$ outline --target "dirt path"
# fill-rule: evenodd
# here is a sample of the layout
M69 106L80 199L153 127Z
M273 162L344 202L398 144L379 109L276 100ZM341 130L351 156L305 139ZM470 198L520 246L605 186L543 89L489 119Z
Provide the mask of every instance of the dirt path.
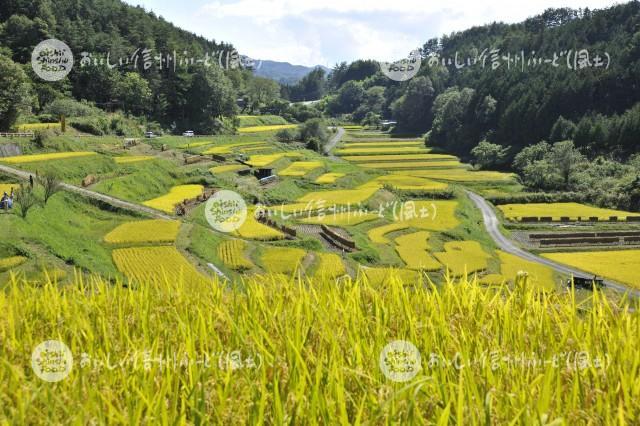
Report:
M160 219L174 219L173 217L167 214L149 207L126 201L107 195L93 191L77 186L66 183L61 183L61 187L66 191L78 194L85 197L101 201L119 208L147 215ZM0 165L0 172L11 175L23 180L29 180L29 176L34 174L29 172L4 165Z
M513 241L504 236L499 229L499 220L494 211L489 204L484 198L477 194L467 190L467 194L477 207L481 210L486 229L499 248L504 251L528 261L544 265L553 269L563 274L577 276L591 277L593 274L543 258L522 249ZM640 298L640 292L615 281L604 279L604 284L608 287L621 292L627 292Z
M340 141L345 134L345 130L341 127L337 127L337 131L335 135L328 141L324 148L324 152L332 159L338 161L344 161L331 153L335 147Z

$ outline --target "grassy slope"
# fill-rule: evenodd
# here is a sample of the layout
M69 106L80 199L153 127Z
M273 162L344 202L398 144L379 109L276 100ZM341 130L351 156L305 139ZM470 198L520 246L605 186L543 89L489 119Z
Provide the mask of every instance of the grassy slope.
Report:
M19 269L30 270L38 269L40 264L60 264L60 261L70 266L76 266L85 270L109 276L118 275L111 259L111 248L102 240L104 235L123 222L139 219L122 211L108 211L78 196L60 191L52 197L44 207L35 207L30 210L25 220L15 213L0 215L0 226L7 231L3 243L6 252L15 251L26 253L32 260Z

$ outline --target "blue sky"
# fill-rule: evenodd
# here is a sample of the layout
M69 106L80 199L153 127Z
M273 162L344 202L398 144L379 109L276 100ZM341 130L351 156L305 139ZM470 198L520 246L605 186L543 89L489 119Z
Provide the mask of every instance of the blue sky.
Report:
M232 43L241 53L256 59L267 59L290 62L294 64L331 66L337 62L366 58L380 60L393 60L403 57L430 38L494 21L517 22L539 13L548 7L603 8L616 2L601 0L534 0L525 2L498 0L451 0L436 2L421 0L325 0L321 1L289 0L183 0L178 2L170 0L124 0L131 4L141 5L180 27L208 38Z

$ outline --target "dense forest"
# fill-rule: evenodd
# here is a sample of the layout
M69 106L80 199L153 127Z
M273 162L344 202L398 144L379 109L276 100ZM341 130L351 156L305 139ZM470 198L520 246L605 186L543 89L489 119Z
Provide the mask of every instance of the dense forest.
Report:
M253 112L280 98L280 86L272 80L254 76L252 72L238 67L238 54L231 44L206 39L178 28L140 7L129 6L117 0L4 0L0 16L0 130L7 130L19 116L37 115L41 119L55 119L62 113L76 117L74 124L91 133L109 132L111 126L96 111L118 112L124 115L138 117L149 128L170 130L179 132L189 128L202 133L220 132L233 125L232 118L241 111ZM67 79L53 83L43 81L36 77L30 65L32 51L38 43L49 38L64 40L74 53L75 65ZM295 117L299 111L290 111L281 105L278 109ZM118 129L125 132L132 129Z
M250 69L228 62L235 52L231 44L209 40L178 28L142 8L127 5L118 0L8 0L0 12L0 130L7 130L18 122L56 120L61 115L72 117L70 125L93 134L128 134L137 129L177 132L190 129L202 134L234 131L237 113L277 114L294 123L324 117L378 127L384 118L397 121L395 132L424 134L427 145L474 161L477 167L515 170L529 191L587 192L587 200L603 205L640 209L640 162L635 154L640 153L640 3L635 1L601 10L552 9L518 24L492 23L426 41L420 49L422 61L417 75L403 83L387 78L377 61L364 59L336 64L329 73L318 67L295 84L281 85L272 80L255 76ZM30 66L31 52L42 39L57 38L67 42L77 58L87 51L67 79L53 83L38 79ZM211 66L196 62L190 58L210 58ZM173 54L173 66L161 64ZM564 157L551 159L550 152L563 153ZM558 166L560 160L572 163L568 166Z

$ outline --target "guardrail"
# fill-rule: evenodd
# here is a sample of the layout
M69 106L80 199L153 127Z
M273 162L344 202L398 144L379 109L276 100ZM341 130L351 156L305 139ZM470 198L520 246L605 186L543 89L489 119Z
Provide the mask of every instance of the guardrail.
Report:
M0 137L6 137L10 138L17 137L34 137L34 133L32 132L22 132L14 133L4 132L0 132Z

